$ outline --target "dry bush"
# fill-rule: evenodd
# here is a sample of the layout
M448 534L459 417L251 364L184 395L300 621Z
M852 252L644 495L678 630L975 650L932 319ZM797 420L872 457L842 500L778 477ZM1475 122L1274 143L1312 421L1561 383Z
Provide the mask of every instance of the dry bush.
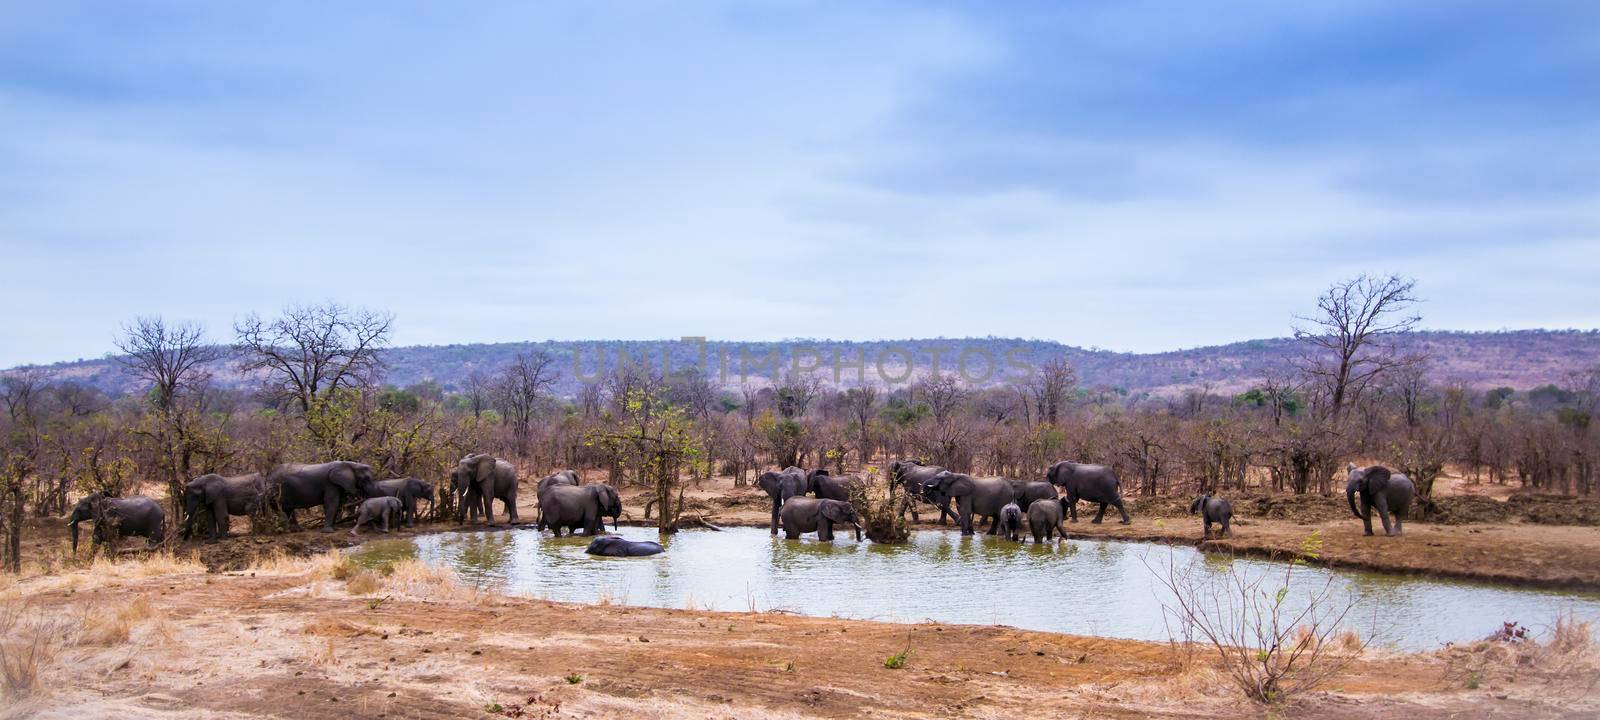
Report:
M1339 597L1331 575L1311 591L1300 609L1286 603L1300 561L1286 563L1282 573L1263 573L1253 576L1234 568L1212 576L1197 564L1182 565L1170 557L1163 568L1149 568L1175 599L1163 604L1171 645L1192 648L1195 642L1212 647L1218 666L1252 700L1275 704L1317 687L1349 666L1368 645L1342 625L1359 603L1357 597ZM1301 546L1301 556L1315 557L1321 542L1314 536Z
M381 588L379 577L375 574L365 570L356 572L345 581L345 591L352 595L369 595Z
M890 484L877 476L877 469L869 467L861 485L852 490L850 500L859 515L864 533L873 543L888 544L902 544L910 541L911 527L899 511L896 495L890 488Z
M8 704L18 704L41 690L39 679L41 673L54 659L61 649L71 627L67 620L55 617L48 609L30 600L0 601L0 698L4 698Z
M1544 680L1560 690L1585 694L1593 691L1600 680L1600 648L1594 641L1592 622L1580 620L1570 612L1558 614L1541 642L1523 626L1511 621L1485 639L1472 643L1449 647L1441 653L1451 667L1447 677L1472 690L1483 683L1502 682L1514 683L1528 677Z

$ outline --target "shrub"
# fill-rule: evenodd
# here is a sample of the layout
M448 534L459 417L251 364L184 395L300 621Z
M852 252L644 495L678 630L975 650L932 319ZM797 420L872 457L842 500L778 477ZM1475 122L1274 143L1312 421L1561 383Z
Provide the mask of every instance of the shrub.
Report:
M869 467L862 484L851 491L851 502L860 517L864 533L873 543L890 544L903 544L910 540L911 526L898 511L897 500L888 483L877 476L877 469Z

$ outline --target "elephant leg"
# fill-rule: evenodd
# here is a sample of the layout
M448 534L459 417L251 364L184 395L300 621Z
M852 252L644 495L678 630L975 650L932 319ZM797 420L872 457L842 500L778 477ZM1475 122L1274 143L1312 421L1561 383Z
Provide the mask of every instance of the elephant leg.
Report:
M1386 536L1390 536L1394 534L1392 530L1390 515L1386 498L1381 494L1374 498L1374 503Z
M1095 516L1091 522L1093 524L1100 524L1102 521L1107 508L1107 503L1100 502L1097 514Z
M324 513L323 527L322 532L332 532L340 511L341 499L340 495L337 491L330 488L325 494L323 505Z
M970 496L966 496L961 498L958 502L960 528L962 536L970 536L974 534L973 525L972 502Z
M773 497L771 509L770 535L776 536L778 532L779 522L779 513L781 504L781 500ZM915 518L915 513L913 510L913 518Z
M1125 508L1124 504L1120 497L1115 500L1114 505L1121 516L1120 524L1126 525L1131 524L1131 519Z
M503 498L506 507L508 518L508 523L514 525L519 523L519 518L517 510L517 496L515 486Z
M1001 517L997 514L990 517L990 526L986 534L991 536L995 536L1001 534Z
M295 510L291 509L284 509L283 512L285 524L286 528L291 531L298 531L301 529L295 516Z
M833 540L832 523L825 518L819 519L817 535L819 541L826 542L830 542Z
M1204 520L1203 527L1203 539L1209 539L1211 535L1212 522L1209 518Z
M1363 497L1362 504L1362 517L1364 528L1364 535L1369 536L1373 535L1371 519L1372 509L1372 505Z
M1222 526L1221 531L1223 535L1229 538L1233 538L1233 534L1231 530L1231 518L1225 518L1222 522Z
M1069 494L1066 504L1069 515L1069 521L1073 523L1079 522L1078 521L1077 511L1076 511L1078 500L1075 496Z
M493 508L492 508L494 497L491 489L484 489L489 491L480 490L481 502L486 524L489 527L493 527L497 524L494 521Z

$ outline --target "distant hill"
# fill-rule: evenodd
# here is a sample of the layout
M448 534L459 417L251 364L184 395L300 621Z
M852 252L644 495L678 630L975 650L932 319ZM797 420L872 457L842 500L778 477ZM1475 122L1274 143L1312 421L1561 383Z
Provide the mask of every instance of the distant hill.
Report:
M1248 388L1270 369L1282 367L1298 354L1299 345L1287 337L1149 354L1123 353L1076 347L1048 341L999 338L940 338L858 342L798 339L780 342L572 341L398 347L386 350L387 383L402 386L432 380L448 390L459 390L472 370L493 374L504 368L518 352L537 348L555 354L562 375L556 391L566 396L575 393L585 377L595 377L597 360L603 353L606 367L615 367L619 351L635 362L646 355L658 367L665 353L670 370L698 365L702 356L713 377L725 387L738 387L742 368L750 382L760 384L771 376L773 352L781 368L818 366L815 376L830 385L835 384L835 363L839 364L838 384L874 383L881 363L883 377L894 381L906 376L908 356L913 377L928 374L938 354L942 371L957 369L964 355L967 376L983 385L1000 384L1019 375L1023 364L1035 366L1062 356L1076 367L1080 386L1119 388L1131 393L1174 394L1189 388L1208 386L1214 392L1233 392ZM1407 348L1427 351L1431 356L1435 381L1458 381L1479 389L1503 386L1526 389L1549 383L1564 383L1571 372L1600 363L1600 330L1519 330L1495 332L1417 331L1403 340ZM78 379L115 395L132 390L135 384L111 358L48 365L54 377ZM251 382L226 362L213 369L220 384L244 387ZM999 367L985 377L986 358L993 358Z

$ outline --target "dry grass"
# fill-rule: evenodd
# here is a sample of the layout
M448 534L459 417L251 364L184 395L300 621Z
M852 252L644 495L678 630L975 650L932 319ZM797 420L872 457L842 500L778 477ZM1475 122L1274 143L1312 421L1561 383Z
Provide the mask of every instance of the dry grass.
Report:
M51 612L50 608L25 599L0 602L0 696L9 704L20 703L41 690L39 678L44 669L50 665L62 648L71 629L70 623Z
M0 599L15 598L31 594L61 590L84 590L119 584L132 580L173 575L206 573L206 567L192 554L177 554L168 550L125 559L98 556L79 568L61 574L32 577L0 585Z
M1537 682L1547 691L1560 695L1586 695L1594 691L1600 682L1600 647L1594 642L1592 622L1580 620L1570 612L1557 615L1541 642L1519 634L1499 633L1484 640L1452 647L1441 652L1450 668L1447 677L1466 688L1474 689L1480 686Z

